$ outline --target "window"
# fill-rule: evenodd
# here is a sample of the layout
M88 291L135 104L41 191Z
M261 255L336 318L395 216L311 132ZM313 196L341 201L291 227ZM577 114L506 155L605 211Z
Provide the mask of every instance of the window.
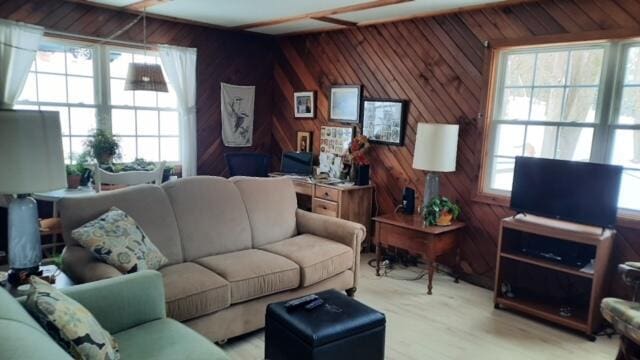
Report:
M124 85L128 64L133 61L139 62L160 63L160 58L148 51L146 58L141 51L104 46L73 43L47 39L40 48L26 84L15 108L20 109L35 109L59 111L66 163L74 163L85 147L83 143L92 130L99 128L111 131L120 141L123 162L129 162L137 158L143 158L148 161L165 161L176 164L180 158L178 114L176 110L176 95L169 85L169 93L161 93L142 91L124 91Z
M72 46L56 43L48 43L42 45L33 64L16 108L21 109L28 109L58 111L60 115L61 127L66 162L70 162L82 152L85 139L96 126L96 104L94 92L94 66L95 50L90 47L82 47Z
M625 166L619 205L623 209L640 210L640 42L603 42L595 44L580 44L568 46L524 48L500 51L497 58L496 71L497 76L491 116L488 156L485 161L484 191L490 193L508 195L512 185L515 156L529 156L581 161L606 162Z

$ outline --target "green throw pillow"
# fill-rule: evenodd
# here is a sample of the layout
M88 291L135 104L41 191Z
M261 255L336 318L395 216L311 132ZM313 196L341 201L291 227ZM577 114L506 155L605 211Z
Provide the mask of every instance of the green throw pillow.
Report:
M112 207L109 211L98 218L85 224L71 233L72 238L89 250L99 259L113 266L125 274L143 270L157 270L169 260L159 251L132 217L116 207Z
M111 335L104 329L87 309L52 286L39 278L32 276L30 282L32 287L27 297L25 307L55 341L72 356L76 359L116 360L120 358L117 344Z

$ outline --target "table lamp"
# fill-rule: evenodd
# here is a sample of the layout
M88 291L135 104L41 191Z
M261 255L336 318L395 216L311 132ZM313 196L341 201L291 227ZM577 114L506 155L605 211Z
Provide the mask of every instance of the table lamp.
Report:
M67 184L59 116L59 112L20 110L0 110L0 190L0 194L16 195L9 204L8 213L8 253L10 269L10 282L15 283L19 274L29 275L37 273L42 256L37 204L30 194L65 188Z
M418 125L414 151L413 164L414 169L424 170L428 172L425 184L424 201L423 205L427 205L433 198L439 196L439 172L451 172L455 171L456 165L459 125L424 123L419 123Z

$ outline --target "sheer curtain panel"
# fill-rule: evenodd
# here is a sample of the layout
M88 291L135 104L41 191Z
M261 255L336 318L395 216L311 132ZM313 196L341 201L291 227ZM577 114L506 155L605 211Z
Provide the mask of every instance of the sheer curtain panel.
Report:
M193 48L188 48L165 45L159 45L159 54L169 82L176 92L180 127L180 143L182 171L182 177L193 176L197 175L196 112L196 70L197 50Z
M0 108L12 108L23 88L36 55L37 50L44 33L44 29L40 27L19 23L7 20L0 20Z

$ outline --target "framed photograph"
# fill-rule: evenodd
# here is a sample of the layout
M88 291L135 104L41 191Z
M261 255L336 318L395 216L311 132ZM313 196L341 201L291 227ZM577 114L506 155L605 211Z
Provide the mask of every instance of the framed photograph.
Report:
M330 100L330 120L338 122L355 123L359 123L361 104L361 99L362 85L335 85L331 87Z
M329 153L334 155L341 156L347 151L354 136L354 127L345 127L323 126L321 128L321 137L320 142L321 144L320 153Z
M316 117L315 91L304 91L302 92L294 92L294 117L302 119L311 119Z
M297 147L296 151L299 152L312 152L312 133L310 132L302 131L298 131L297 134Z
M362 130L363 134L368 137L370 142L391 145L402 146L404 142L404 134L406 123L407 109L407 102L403 100L381 99L365 99L364 104Z

